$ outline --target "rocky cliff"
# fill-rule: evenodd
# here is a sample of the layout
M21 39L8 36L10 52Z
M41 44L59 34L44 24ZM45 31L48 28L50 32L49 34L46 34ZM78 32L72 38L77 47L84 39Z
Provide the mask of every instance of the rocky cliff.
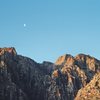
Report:
M89 83L83 88L79 90L77 95L75 99L76 100L100 100L100 73L96 73L98 74L95 74L93 78L90 82L91 83Z
M95 58L88 55L80 54L75 57L72 56L68 54L62 56L58 58L56 62L54 63L44 61L44 62L40 64L31 59L27 57L22 56L17 54L16 49L12 47L10 48L0 48L0 100L74 100L76 96L76 100L82 100L79 98L81 98L80 94L84 95L82 91L85 91L89 83L90 85L93 78L94 81L94 78L92 77L99 77L100 75L98 74L99 75L95 75L100 72L100 61ZM99 83L92 81L95 83L94 84L98 84ZM95 85L94 85L94 89L100 87L95 87ZM87 98L83 100L88 100ZM100 90L96 91L97 92Z

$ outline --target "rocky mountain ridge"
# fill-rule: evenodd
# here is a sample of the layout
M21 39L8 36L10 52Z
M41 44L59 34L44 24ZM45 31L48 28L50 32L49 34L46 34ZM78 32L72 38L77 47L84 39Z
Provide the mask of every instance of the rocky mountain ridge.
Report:
M94 78L92 77L96 77L96 74L100 72L100 61L95 58L88 55L80 54L74 57L68 54L65 55L58 58L56 62L54 63L44 61L42 64L40 64L31 59L27 57L22 56L17 54L16 49L12 47L10 48L0 48L0 100L72 100L76 99L77 100L82 100L78 97L82 97L79 94L81 93L79 92L84 90L88 87L85 87L89 84L92 84L96 83L94 81L91 83L92 79L94 80ZM99 73L97 77L100 77ZM88 100L87 98L83 100ZM82 94L84 93L82 92L81 92Z

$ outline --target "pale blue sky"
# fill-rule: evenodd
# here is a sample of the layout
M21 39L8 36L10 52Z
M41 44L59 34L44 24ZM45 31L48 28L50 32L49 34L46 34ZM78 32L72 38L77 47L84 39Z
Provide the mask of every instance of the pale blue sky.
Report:
M80 53L90 54L91 55L99 59L100 59L100 44L99 46L100 40L100 0L0 0L0 47L7 47L12 46L10 47L15 47L18 53L31 58L38 62L41 62L45 60L55 62L57 58L61 55L68 53L72 54L74 56ZM24 24L26 24L26 27L24 27Z

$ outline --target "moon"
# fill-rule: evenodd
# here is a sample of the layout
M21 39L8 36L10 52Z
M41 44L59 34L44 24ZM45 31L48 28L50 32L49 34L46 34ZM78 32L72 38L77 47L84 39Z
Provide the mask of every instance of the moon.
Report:
M26 27L26 24L24 24L24 27Z

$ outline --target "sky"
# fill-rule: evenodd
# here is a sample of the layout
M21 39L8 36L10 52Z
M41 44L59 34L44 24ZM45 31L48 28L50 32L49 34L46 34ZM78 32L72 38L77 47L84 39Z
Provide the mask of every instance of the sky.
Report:
M88 54L97 58L98 59L100 59L100 7L100 0L0 0L0 47L15 47L18 54L29 57L33 59L37 62L49 61L54 62L56 61L59 56L66 54L70 54L74 56L75 56L80 53L83 53Z

